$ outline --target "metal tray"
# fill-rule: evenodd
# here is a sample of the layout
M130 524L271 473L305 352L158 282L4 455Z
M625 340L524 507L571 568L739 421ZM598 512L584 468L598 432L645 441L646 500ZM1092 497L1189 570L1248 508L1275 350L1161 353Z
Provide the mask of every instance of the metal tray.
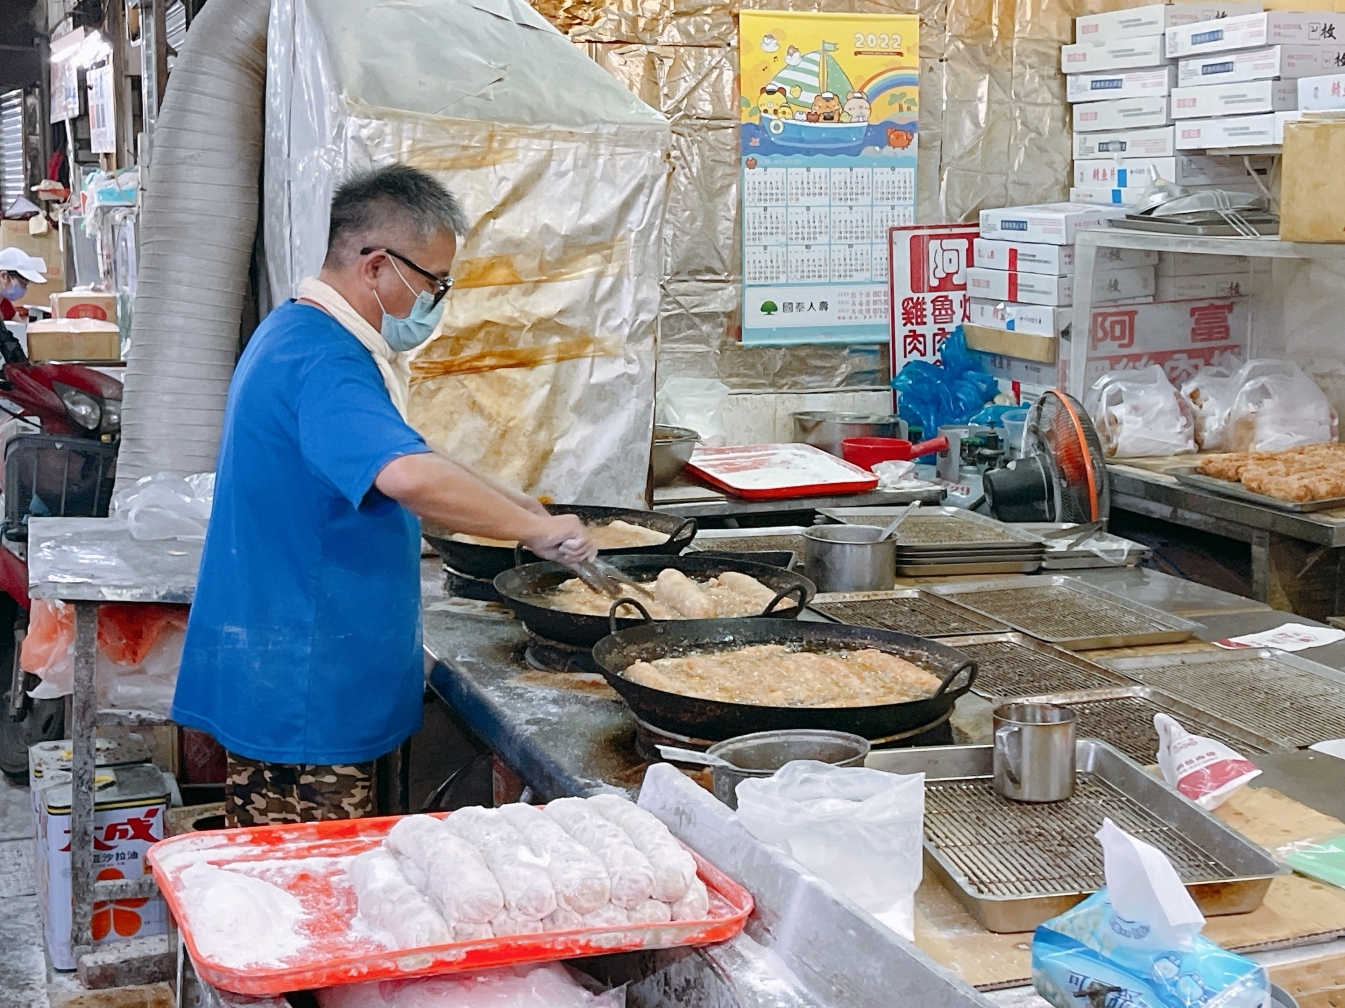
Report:
M1141 231L1188 236L1243 237L1239 231L1230 225L1196 225L1167 222L1148 217L1127 216L1112 219L1110 223L1112 227ZM1250 218L1247 223L1261 236L1279 235L1279 220L1269 221L1258 221Z
M1286 872L1268 853L1104 742L1083 738L1076 743L1076 794L1063 802L1038 805L1009 801L992 790L992 746L960 746L888 750L870 752L866 766L898 774L926 774L924 853L927 870L941 879L985 928L996 933L1024 932L1070 908L1104 885L1102 846L1091 838L1105 817L1166 853L1204 915L1246 914L1260 906L1273 877Z
M896 574L906 577L935 577L969 575L1008 574L1031 574L1041 570L1042 562L1039 558L1027 561L1012 560L1008 561L959 562L953 561L923 564L897 562Z
M980 613L1000 620L1013 628L1071 651L1182 642L1194 635L1200 624L1140 604L1066 575L1041 575L1008 582L992 580L933 586L932 590Z
M897 548L901 551L945 552L949 550L1009 549L1019 551L1025 542L1041 547L1043 539L1036 534L962 508L944 507L923 507L904 522L897 532ZM832 508L819 512L841 523L885 526L897 515L898 509L877 510L868 509Z
M699 530L696 538L688 548L688 552L703 551L726 552L791 551L802 557L805 546L805 540L802 534L805 530L803 526L778 526L753 529L717 529Z
M1041 693L1107 689L1134 685L1134 681L1121 674L1065 650L1018 632L994 632L945 637L942 641L963 652L977 662L978 675L972 691L988 699L997 700Z
M1339 497L1307 502L1296 502L1286 501L1249 490L1241 483L1201 474L1192 467L1182 467L1165 471L1180 483L1213 492L1221 495L1280 510L1298 513L1308 513L1345 507L1345 498Z
M1345 736L1345 673L1273 648L1236 651L1205 651L1110 659L1103 662L1107 667L1156 688L1249 733L1295 747L1304 747L1324 740Z
M905 589L882 592L827 593L816 596L810 605L811 609L827 617L830 621L906 633L920 637L931 638L1006 630L1002 623L973 612L951 601L922 589Z
M1159 739L1153 724L1154 715L1161 712L1176 718L1191 732L1223 742L1244 755L1291 751L1291 746L1257 734L1147 685L1129 685L1109 689L1046 693L1020 698L1024 701L1069 706L1077 712L1077 737L1097 738L1111 745L1127 756L1146 766L1156 762Z

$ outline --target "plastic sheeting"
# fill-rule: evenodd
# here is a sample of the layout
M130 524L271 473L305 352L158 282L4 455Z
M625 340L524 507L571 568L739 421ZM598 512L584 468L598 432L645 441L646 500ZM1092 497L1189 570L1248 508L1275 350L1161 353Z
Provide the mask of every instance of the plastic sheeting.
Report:
M455 459L529 492L561 500L637 507L643 500L654 399L654 353L659 311L660 231L667 185L669 134L668 122L572 46L523 0L403 0L375 5L342 0L273 0L269 32L264 234L272 303L290 296L302 277L316 272L325 250L330 195L337 184L354 171L398 161L427 169L459 196L474 230L460 242L454 285L440 333L419 351L413 363L411 421L431 443Z

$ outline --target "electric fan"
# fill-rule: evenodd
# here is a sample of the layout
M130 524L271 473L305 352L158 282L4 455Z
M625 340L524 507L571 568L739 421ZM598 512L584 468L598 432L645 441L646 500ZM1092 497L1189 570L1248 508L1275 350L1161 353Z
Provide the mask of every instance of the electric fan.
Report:
M984 475L984 489L989 510L995 518L1008 522L1105 523L1109 515L1109 480L1098 435L1087 413L1076 399L1054 388L1044 393L1029 410L1024 441L1025 455L1006 468L987 470Z

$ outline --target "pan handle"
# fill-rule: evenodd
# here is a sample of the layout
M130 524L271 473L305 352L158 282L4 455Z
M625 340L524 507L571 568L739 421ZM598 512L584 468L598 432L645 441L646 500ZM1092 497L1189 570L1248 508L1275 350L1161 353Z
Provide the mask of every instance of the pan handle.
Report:
M773 600L762 612L761 616L768 616L773 613L779 603L793 594L797 594L799 599L798 604L801 610L806 603L806 587L801 584L795 584L778 591Z
M685 541L688 543L694 539L698 531L698 527L697 520L693 517L687 517L673 532L669 537L668 542L675 542L680 540L684 533L689 529L689 534L685 536Z
M514 567L524 566L524 548L520 542L516 542L513 550L514 556Z
M618 633L619 628L617 622L617 611L624 606L632 606L640 612L646 622L652 623L653 619L649 614L647 610L638 600L624 596L613 601L609 611L609 626L612 634Z
M968 672L966 686L969 689L974 683L978 672L976 661L968 660L960 665L946 676L933 697L941 696L963 672Z

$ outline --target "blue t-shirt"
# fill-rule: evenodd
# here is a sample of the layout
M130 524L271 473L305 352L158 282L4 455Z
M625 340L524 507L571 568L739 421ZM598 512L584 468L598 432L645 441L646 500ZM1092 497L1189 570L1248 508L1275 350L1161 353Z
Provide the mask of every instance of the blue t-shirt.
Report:
M344 327L316 307L290 302L278 306L258 327L238 364L229 393L211 516L172 711L174 721L209 732L229 751L254 760L291 764L344 764L371 760L391 751L421 725L423 670L420 624L419 527L411 513L373 487L376 476L392 459L429 450L394 408L372 356Z

